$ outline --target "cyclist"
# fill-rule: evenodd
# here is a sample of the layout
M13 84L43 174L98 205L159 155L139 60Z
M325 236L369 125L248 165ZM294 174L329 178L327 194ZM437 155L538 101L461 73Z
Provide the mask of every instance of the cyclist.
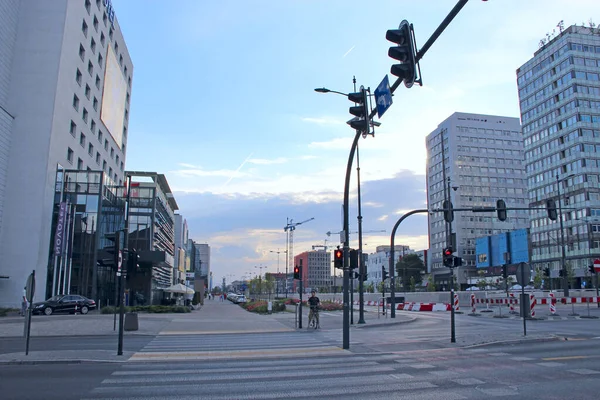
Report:
M316 296L316 292L314 289L311 293L311 297L307 301L310 307L309 318L309 326L314 317L314 323L316 327L319 327L319 317L318 308L320 304L320 299Z

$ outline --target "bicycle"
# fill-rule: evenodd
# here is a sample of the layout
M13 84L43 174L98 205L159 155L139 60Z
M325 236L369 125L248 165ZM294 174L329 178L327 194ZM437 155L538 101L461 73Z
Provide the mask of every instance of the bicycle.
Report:
M319 317L319 313L318 309L313 309L315 310L311 310L312 312L309 316L308 328L319 329L320 329Z

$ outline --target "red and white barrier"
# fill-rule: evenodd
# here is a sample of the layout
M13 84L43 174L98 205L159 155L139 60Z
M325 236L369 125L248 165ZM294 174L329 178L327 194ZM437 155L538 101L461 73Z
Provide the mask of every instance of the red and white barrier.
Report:
M515 310L513 302L510 302L509 305L510 310L508 311L511 313L515 313ZM510 300L516 299L515 298L514 293L509 293Z
M551 314L551 315L555 315L556 311L556 305L555 307L556 301L554 293L549 293L549 299L550 297L549 306L549 310Z
M454 293L454 311L456 312L460 310L459 301L459 297L457 293Z
M534 318L535 316L535 312L536 300L534 294L530 294L530 309L531 317Z

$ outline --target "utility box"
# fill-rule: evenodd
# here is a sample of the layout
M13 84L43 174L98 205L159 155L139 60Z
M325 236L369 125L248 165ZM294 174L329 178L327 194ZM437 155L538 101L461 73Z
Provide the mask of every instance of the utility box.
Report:
M525 294L521 293L520 296L520 316L523 318L531 318L530 302L530 298L528 294Z
M139 328L138 317L138 313L132 313L125 313L124 326L124 330L127 331L137 331Z

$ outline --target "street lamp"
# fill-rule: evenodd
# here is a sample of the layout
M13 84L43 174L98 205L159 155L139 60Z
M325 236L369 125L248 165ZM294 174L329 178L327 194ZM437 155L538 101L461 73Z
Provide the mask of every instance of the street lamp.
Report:
M279 257L280 253L285 253L287 258L287 250L281 251L280 252L279 247L277 251L271 250L270 249L270 253L277 253L277 272L278 276L277 283L278 281L277 289L277 293L279 293L279 283L280 279L279 274ZM286 299L287 297L287 277L288 273L287 268L287 263L286 265L285 285Z
M259 268L259 299L262 294L262 269L267 267L263 266L256 266L253 268Z
M566 265L566 256L565 249L564 230L563 223L562 204L561 206L562 201L559 176L560 175L556 174L558 196L559 218L560 222L561 240L561 259L563 275L563 280L564 296L569 298L569 286ZM563 179L563 181L574 176L574 174L572 174Z

